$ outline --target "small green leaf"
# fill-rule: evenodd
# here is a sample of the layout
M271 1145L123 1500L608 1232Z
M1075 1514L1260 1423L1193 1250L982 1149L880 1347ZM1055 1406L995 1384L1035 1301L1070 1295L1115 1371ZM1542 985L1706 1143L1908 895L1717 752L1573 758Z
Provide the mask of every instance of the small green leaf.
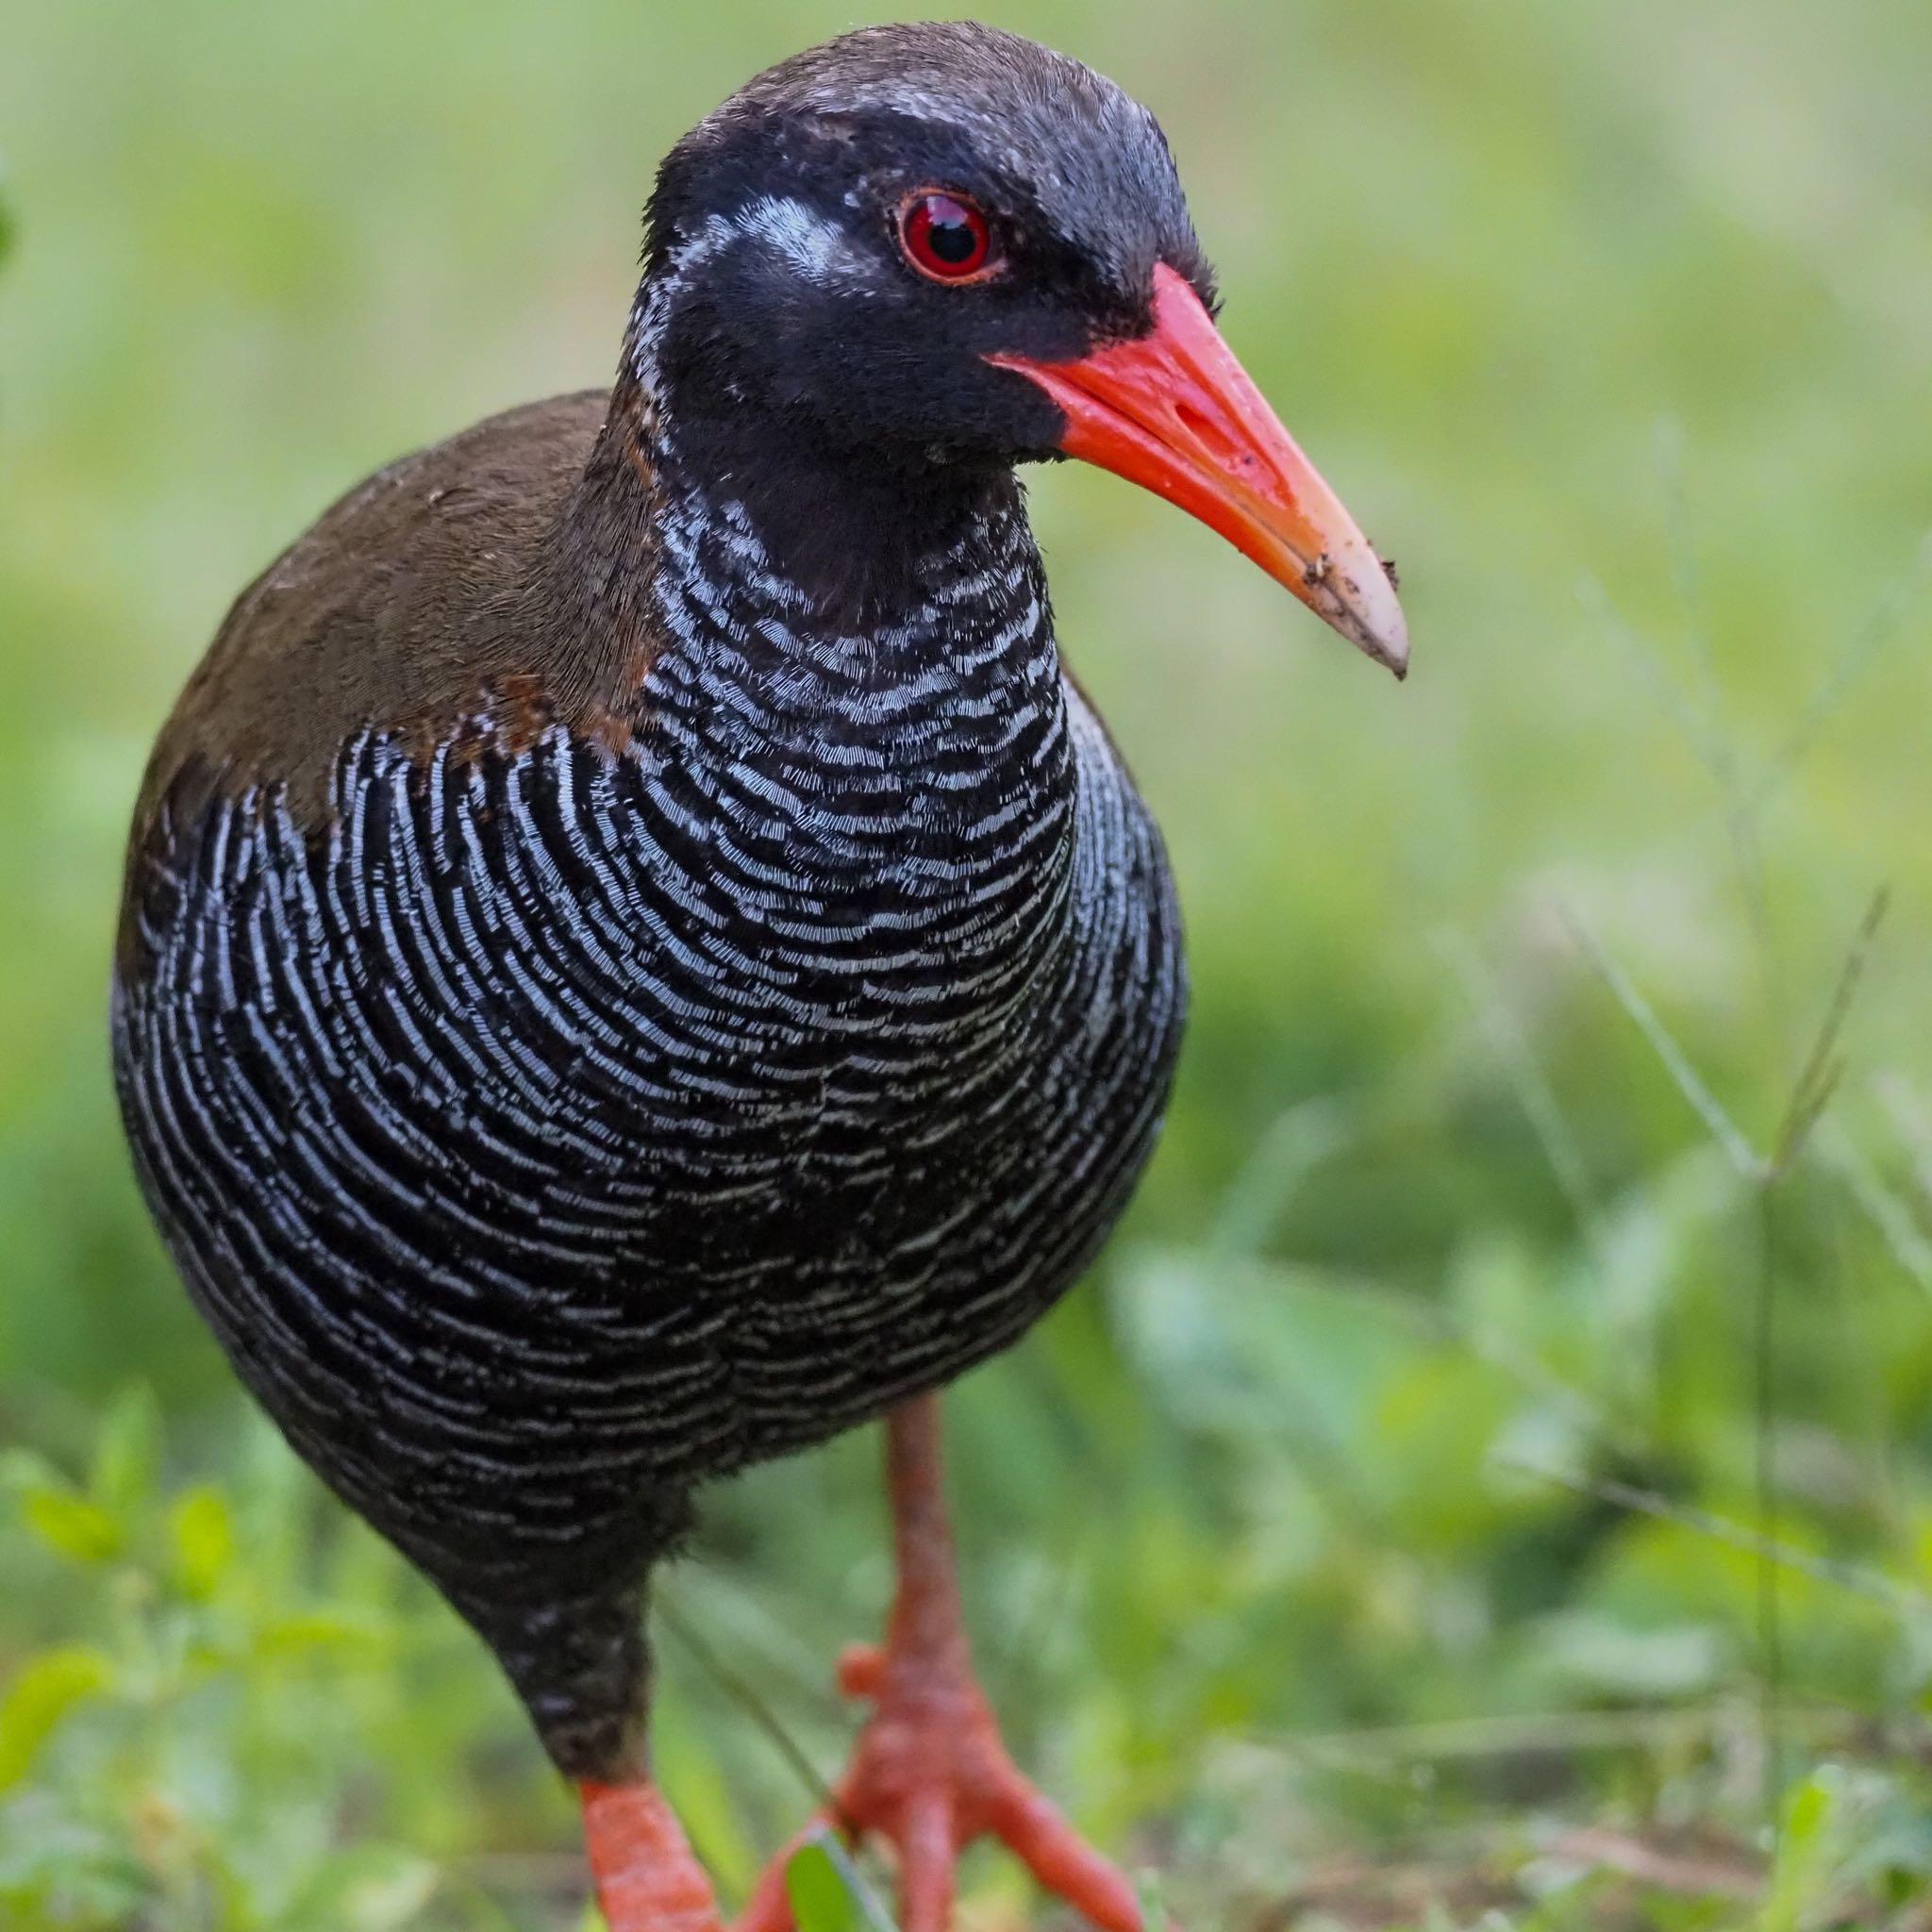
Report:
M1794 1932L1807 1921L1825 1874L1830 1830L1838 1814L1840 1790L1831 1766L1824 1766L1791 1793L1785 1810L1770 1887L1758 1924L1759 1932Z
M181 1496L171 1510L170 1528L175 1582L182 1594L195 1603L208 1600L231 1566L235 1548L231 1515L223 1495L211 1486L198 1486Z
M100 1691L111 1680L111 1666L103 1655L86 1647L71 1646L49 1651L32 1659L20 1671L0 1700L0 1792L8 1790L25 1778L40 1747L63 1716L77 1704Z
M152 1391L140 1385L123 1391L109 1405L102 1422L89 1484L89 1494L105 1509L123 1520L139 1511L154 1493L160 1459L160 1418Z
M296 1612L266 1622L257 1633L253 1648L259 1657L284 1657L307 1652L323 1652L373 1657L381 1656L392 1641L393 1633L388 1622L376 1613L348 1607Z
M95 1564L114 1557L123 1546L120 1527L107 1511L78 1492L54 1480L37 1482L24 1491L21 1501L22 1517L29 1529L49 1550L78 1561Z
M874 1898L841 1844L823 1824L812 1831L786 1864L785 1883L798 1932L891 1932L891 1921Z
M816 1839L802 1845L786 1865L786 1890L799 1932L862 1932L857 1904L840 1875L824 1841Z
M1814 1776L1797 1789L1790 1802L1784 1825L1784 1842L1792 1853L1807 1852L1821 1834L1835 1809L1835 1793L1821 1777Z

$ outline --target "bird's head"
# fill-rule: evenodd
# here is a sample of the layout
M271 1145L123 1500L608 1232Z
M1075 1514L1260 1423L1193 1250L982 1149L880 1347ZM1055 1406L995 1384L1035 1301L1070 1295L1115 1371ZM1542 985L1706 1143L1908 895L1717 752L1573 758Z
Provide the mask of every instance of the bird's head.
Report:
M1370 656L1402 675L1408 652L1403 619L1387 569L1260 396L1214 326L1215 290L1164 137L1152 115L1102 75L1035 42L961 22L865 28L798 55L749 82L690 133L667 157L654 194L635 348L640 374L679 429L741 456L749 428L895 475L985 471L1059 455L1088 459L1150 488L1217 529Z

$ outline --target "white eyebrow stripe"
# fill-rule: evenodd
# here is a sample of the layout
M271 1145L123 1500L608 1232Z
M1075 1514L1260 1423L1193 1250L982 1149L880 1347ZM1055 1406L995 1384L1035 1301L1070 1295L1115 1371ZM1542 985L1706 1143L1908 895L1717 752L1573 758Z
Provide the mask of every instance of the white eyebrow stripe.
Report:
M868 264L842 225L795 199L767 194L747 203L732 219L732 225L749 239L761 241L816 285L833 285L865 274Z
M666 324L691 272L727 248L746 241L763 246L816 286L830 288L866 278L871 266L841 225L792 197L759 195L728 216L713 212L672 252L662 271L647 278L641 288L633 367L645 390L655 394L658 387L657 353ZM671 447L668 427L661 447Z

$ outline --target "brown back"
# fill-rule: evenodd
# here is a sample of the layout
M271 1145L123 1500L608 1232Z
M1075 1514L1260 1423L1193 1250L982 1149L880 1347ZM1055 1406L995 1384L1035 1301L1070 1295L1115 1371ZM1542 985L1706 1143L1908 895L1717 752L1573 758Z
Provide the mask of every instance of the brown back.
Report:
M650 560L650 479L627 408L611 415L608 391L585 391L516 408L386 466L337 502L239 597L173 709L150 761L137 810L133 848L142 849L162 798L206 788L235 791L254 783L285 783L296 817L313 827L326 815L329 774L341 744L366 727L409 732L429 750L488 707L500 735L532 735L554 717L587 734L623 738L622 712L651 656L638 601Z

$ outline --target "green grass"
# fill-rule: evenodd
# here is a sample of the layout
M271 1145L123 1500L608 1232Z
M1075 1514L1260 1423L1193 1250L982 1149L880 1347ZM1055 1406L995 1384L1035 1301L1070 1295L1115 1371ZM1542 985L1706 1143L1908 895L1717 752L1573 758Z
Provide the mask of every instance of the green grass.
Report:
M1058 471L1035 490L1065 641L1167 825L1190 925L1196 1010L1166 1143L1095 1280L948 1405L970 1616L1017 1755L1192 1928L1753 1928L1923 1926L1932 1911L1932 807L1924 745L1932 704L1932 15L1918 2L1209 0L1184 8L1050 1L988 11L1104 65L1162 113L1227 292L1231 341L1403 575L1417 670L1398 692L1211 538L1105 477ZM26 0L0 59L0 1924L27 1932L568 1932L583 1913L571 1810L475 1646L393 1557L325 1503L242 1402L173 1284L125 1172L106 1076L102 1005L121 838L147 739L236 588L337 491L380 460L515 399L601 379L615 357L648 171L670 139L751 69L848 21L837 7L759 0L692 13L616 4L62 7ZM852 1725L828 1689L836 1645L874 1629L887 1592L873 1442L863 1436L717 1491L659 1607L663 1776L730 1898L811 1806ZM1038 1912L1003 1860L972 1859L961 1923L996 1932ZM846 1910L819 1871L820 1932Z

